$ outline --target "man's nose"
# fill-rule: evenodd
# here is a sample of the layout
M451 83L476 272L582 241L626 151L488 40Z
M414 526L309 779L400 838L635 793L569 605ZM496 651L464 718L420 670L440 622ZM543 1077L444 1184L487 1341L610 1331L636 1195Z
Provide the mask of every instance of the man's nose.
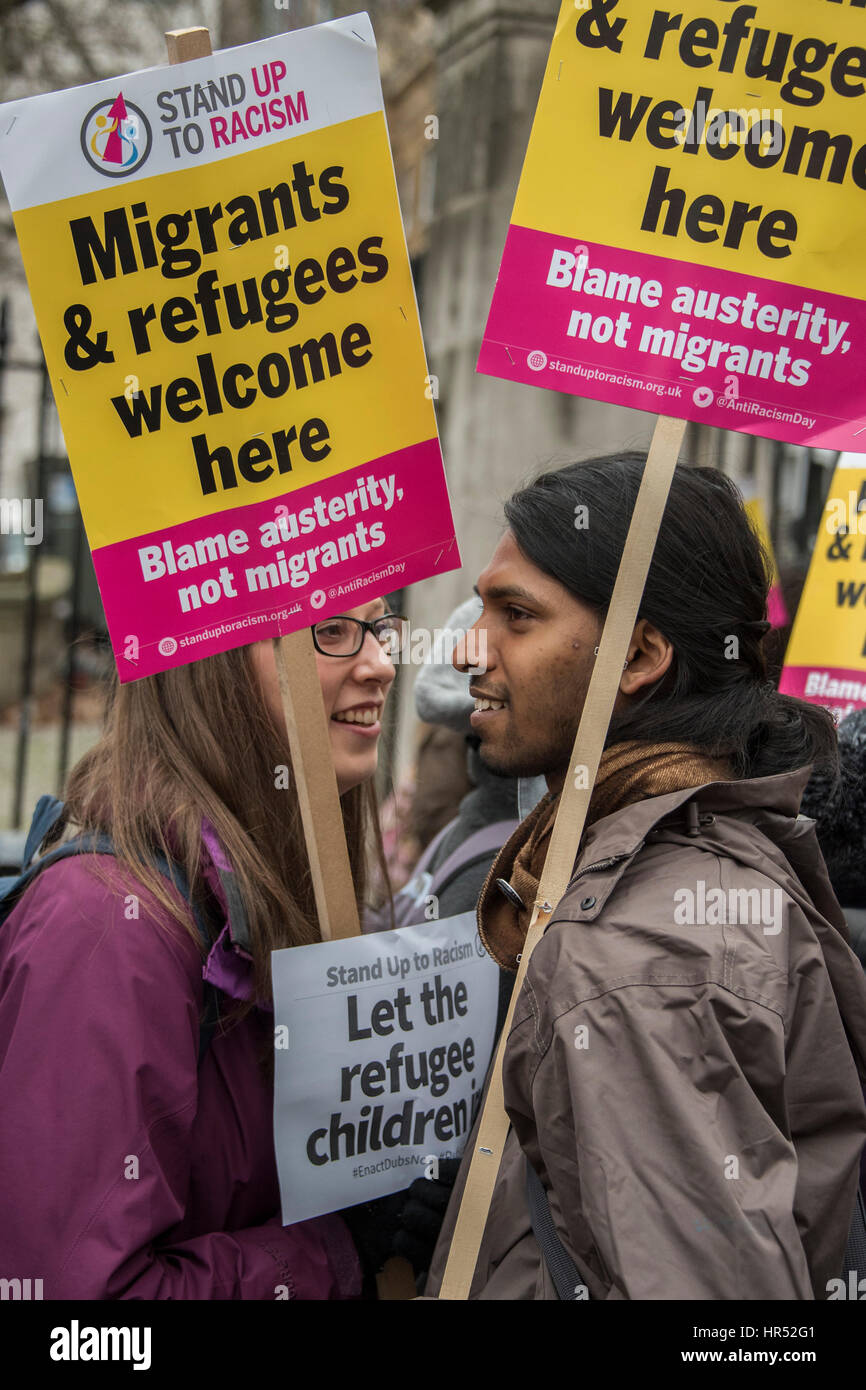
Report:
M473 626L461 634L458 638L452 654L452 663L457 670L466 673L472 671L483 671L489 669L490 659L487 627L482 625L480 618Z

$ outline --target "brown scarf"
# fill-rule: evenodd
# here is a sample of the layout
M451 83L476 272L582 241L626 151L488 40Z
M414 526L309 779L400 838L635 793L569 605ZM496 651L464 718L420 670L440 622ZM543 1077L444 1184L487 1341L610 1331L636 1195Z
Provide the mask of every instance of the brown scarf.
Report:
M479 932L490 954L505 968L514 970L526 936L558 806L559 793L548 793L512 835L497 857L483 887L478 906ZM712 782L734 780L727 760L710 758L697 752L691 745L675 742L655 744L630 741L617 744L603 752L588 810L586 828L615 811L645 799ZM495 884L498 877L509 882L525 906L518 909Z

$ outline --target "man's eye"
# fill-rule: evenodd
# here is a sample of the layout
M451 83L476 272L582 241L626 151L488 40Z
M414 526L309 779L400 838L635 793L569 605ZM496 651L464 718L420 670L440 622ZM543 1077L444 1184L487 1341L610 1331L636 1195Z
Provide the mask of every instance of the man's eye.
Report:
M525 619L529 619L533 616L526 611L513 605L507 605L506 612L510 621L520 621Z

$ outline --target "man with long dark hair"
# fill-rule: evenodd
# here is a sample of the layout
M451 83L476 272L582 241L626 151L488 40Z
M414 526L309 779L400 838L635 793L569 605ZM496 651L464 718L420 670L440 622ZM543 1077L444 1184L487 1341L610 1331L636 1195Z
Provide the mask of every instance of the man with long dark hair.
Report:
M796 816L810 766L832 767L836 755L833 723L825 711L779 694L768 679L763 649L768 581L766 561L734 486L715 469L677 467L628 654L571 881L534 953L516 1007L504 1061L505 1104L512 1122L470 1297L537 1299L560 1297L533 1231L527 1192L540 1177L559 1241L577 1274L573 1297L625 1299L825 1299L842 1268L866 1129L866 985L824 870L812 823ZM517 968L575 738L644 463L644 455L628 454L580 463L542 476L506 503L507 530L478 582L486 640L486 670L472 675L473 723L487 767L505 776L545 775L550 791L504 846L481 892L478 924L487 949L504 968ZM437 1294L466 1169L464 1162L434 1262L427 1293ZM458 644L454 665L470 669Z

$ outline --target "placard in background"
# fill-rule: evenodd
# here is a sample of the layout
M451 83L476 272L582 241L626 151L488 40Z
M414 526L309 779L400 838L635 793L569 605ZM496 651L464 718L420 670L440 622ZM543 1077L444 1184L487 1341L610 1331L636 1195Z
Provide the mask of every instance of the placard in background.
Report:
M830 708L838 722L852 711L866 706L866 454L842 454L832 480L817 533L813 553L786 654L779 686L780 691Z

